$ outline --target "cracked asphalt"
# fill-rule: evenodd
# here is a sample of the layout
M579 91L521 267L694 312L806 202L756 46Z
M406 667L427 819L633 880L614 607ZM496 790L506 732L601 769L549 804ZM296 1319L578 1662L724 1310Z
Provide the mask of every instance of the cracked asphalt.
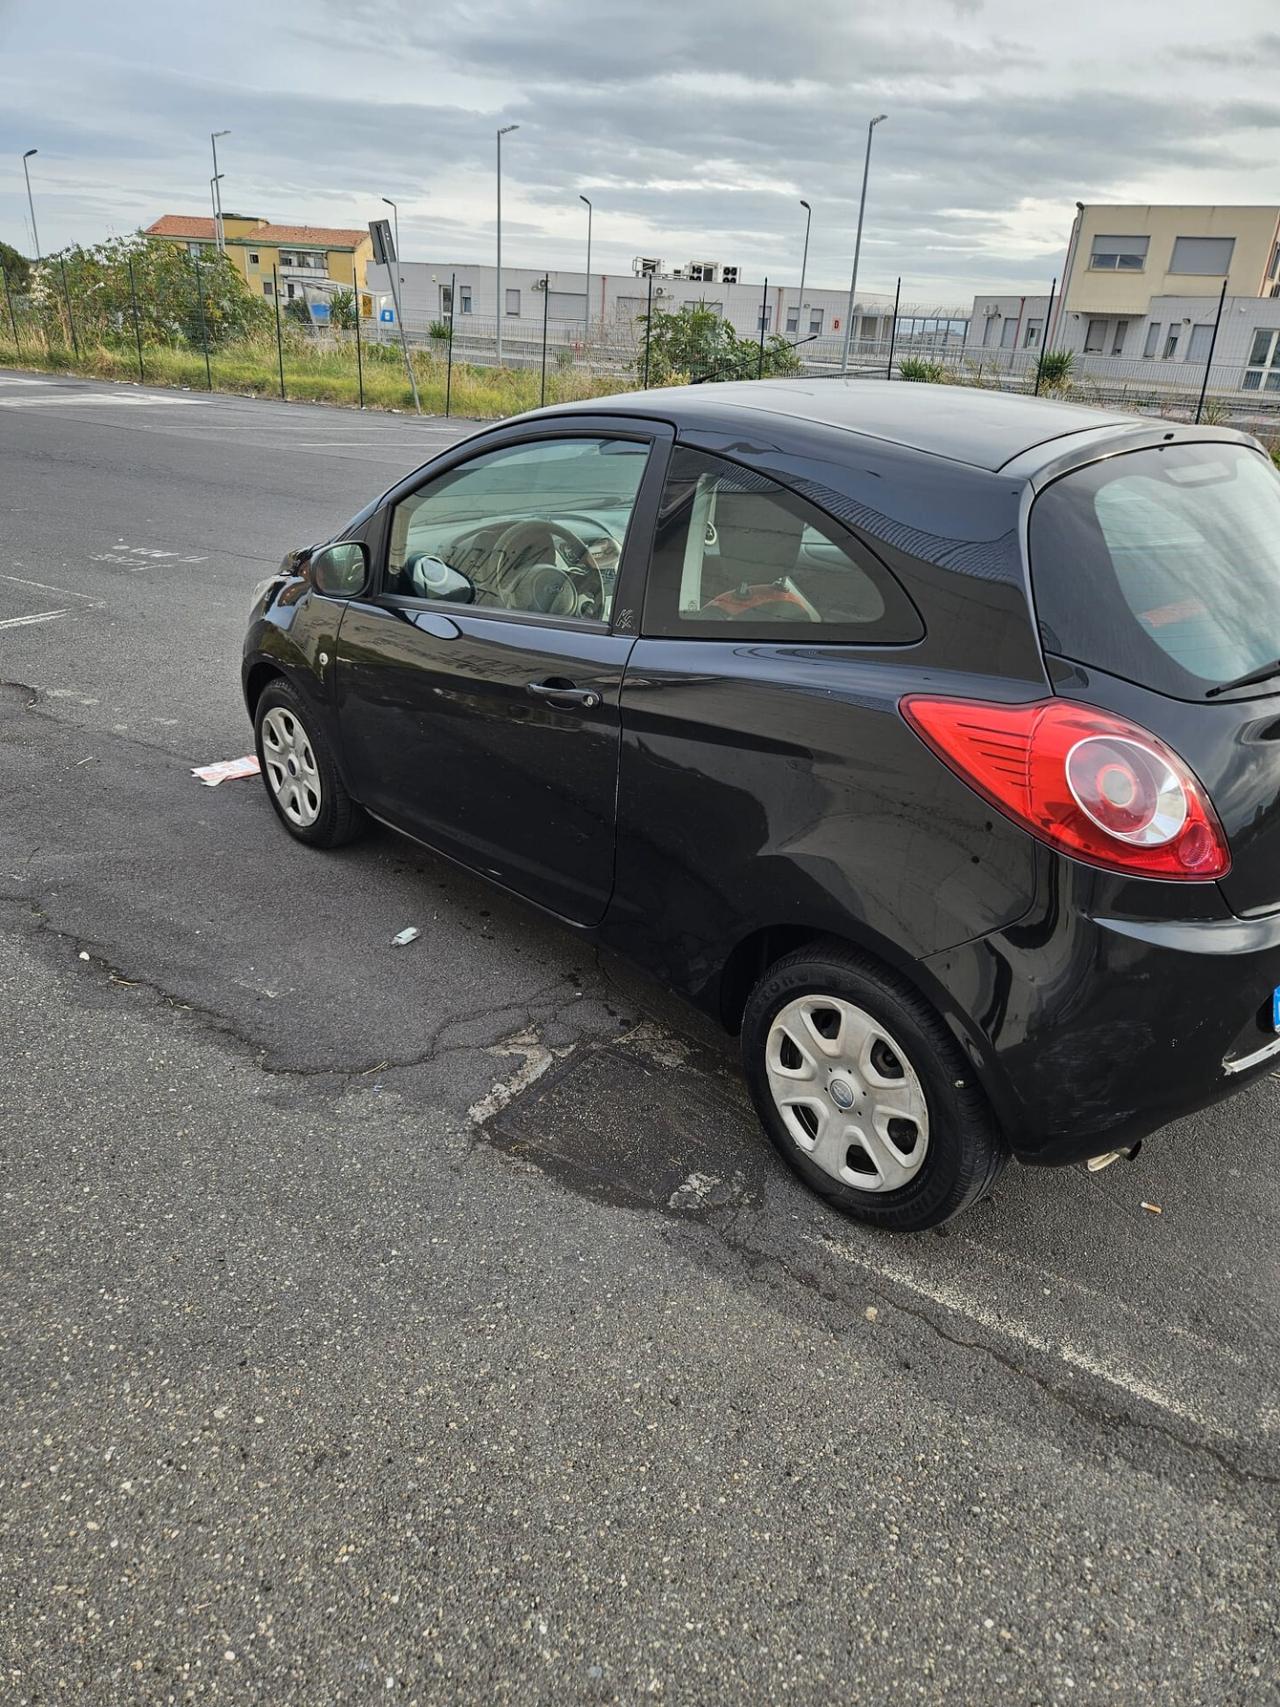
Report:
M201 788L190 768L250 750L236 670L249 593L290 545L317 538L460 431L459 424L0 374L0 1384L0 1700L18 1703L670 1703L1247 1704L1280 1702L1277 1079L1151 1139L1132 1167L1004 1176L996 1195L944 1234L890 1239L840 1221L781 1172L753 1125L726 1040L621 963L389 832L326 856L289 842L253 780Z

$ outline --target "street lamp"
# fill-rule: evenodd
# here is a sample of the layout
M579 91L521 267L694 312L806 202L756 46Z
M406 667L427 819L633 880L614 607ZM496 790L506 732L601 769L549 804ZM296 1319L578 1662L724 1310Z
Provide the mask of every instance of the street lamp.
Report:
M593 209L591 200L581 193L578 198L588 207L588 220L586 262L586 283L584 329L584 341L589 340L590 332L591 298L591 258Z
M882 114L873 118L869 123L856 237L853 267L846 318L841 371L847 373L849 362L851 339L858 270L872 141L875 126L884 121L888 115Z
M214 188L214 209L215 237L219 254L225 251L225 237L219 184L222 175L218 171L216 144L217 139L231 134L230 130L225 129L211 133L211 141L214 175L212 181Z
M211 177L210 182L211 205L216 229L218 208L217 210L217 185L223 175L219 174L215 177Z
M498 129L496 133L497 155L496 197L497 217L496 250L496 354L497 364L501 367L502 353L502 327L505 308L502 277L501 214L501 179L502 137L518 129L518 125L512 124Z
M40 248L27 161L38 153L37 149L33 148L26 151L22 157L24 169L32 229L32 235L36 253L35 258L38 262L41 258Z
M390 198L383 196L381 199L385 205L391 206L393 210L394 235L397 264L397 271L402 258L401 254L398 223L398 204Z
M806 223L798 299L797 332L799 333L801 328L800 324L803 313L803 302L812 212L810 205L806 200L801 199L800 204L806 211Z

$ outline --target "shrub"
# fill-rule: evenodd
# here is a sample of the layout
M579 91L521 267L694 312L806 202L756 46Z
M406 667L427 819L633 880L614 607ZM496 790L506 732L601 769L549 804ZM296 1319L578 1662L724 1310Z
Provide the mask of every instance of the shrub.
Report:
M1042 350L1038 363L1039 388L1042 395L1064 392L1070 388L1075 361L1074 351L1060 350Z
M946 378L946 370L942 362L918 357L906 357L899 362L899 372L902 380L932 383L943 383Z
M766 339L762 354L758 339L740 336L720 314L702 303L688 303L674 313L660 312L636 318L636 335L639 341L634 361L635 374L642 382L647 369L650 386L677 384L676 375L697 381L746 379L799 372L801 361L786 339L775 334Z

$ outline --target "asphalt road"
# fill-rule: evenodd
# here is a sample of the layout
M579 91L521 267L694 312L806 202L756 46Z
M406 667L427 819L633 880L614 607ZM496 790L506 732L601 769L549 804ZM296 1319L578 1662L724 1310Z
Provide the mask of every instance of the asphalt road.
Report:
M783 1174L753 1127L727 1045L663 992L506 898L385 832L331 856L306 852L283 835L254 779L203 789L190 768L250 751L237 659L251 589L291 544L316 538L459 432L456 424L0 374L0 1388L0 1700L17 1702L582 1703L1268 1703L1280 1700L1277 1082L1271 1078L1221 1109L1180 1123L1104 1174L1008 1172L994 1197L942 1235L887 1239L840 1221Z

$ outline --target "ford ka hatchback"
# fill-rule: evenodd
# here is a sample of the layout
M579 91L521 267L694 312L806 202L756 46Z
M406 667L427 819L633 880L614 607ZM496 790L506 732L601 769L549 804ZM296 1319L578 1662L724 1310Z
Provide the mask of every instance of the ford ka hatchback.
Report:
M768 1138L798 1175L840 1210L893 1229L923 1229L953 1217L987 1190L1011 1155L1025 1163L1106 1162L1170 1120L1246 1083L1280 1055L1280 476L1250 437L967 389L841 381L771 381L640 393L537 412L457 444L367 506L333 542L293 553L256 601L242 678L269 800L290 835L329 848L375 817L627 954L740 1035L745 1076Z

